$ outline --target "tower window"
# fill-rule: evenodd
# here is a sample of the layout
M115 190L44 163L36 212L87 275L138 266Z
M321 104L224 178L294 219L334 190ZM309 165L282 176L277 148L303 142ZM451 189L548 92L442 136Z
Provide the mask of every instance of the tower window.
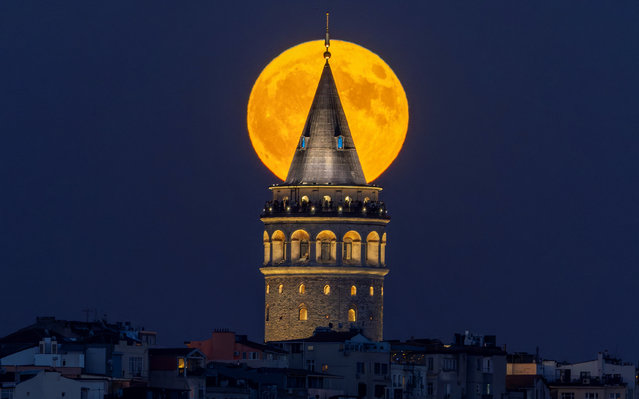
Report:
M281 283L278 287L278 290L279 294L282 294L283 290L283 286Z
M304 307L303 307L299 309L299 320L302 321L306 321L308 318L308 312L306 308Z
M338 136L337 141L337 148L339 149L343 149L343 138L342 136Z
M325 285L323 290L324 294L325 295L329 295L330 293L330 287L329 285Z
M356 320L356 313L355 309L351 308L348 311L348 321L351 322L355 322Z
M357 290L356 286L352 285L354 286L351 286L350 292L351 296L355 296L357 292Z
M299 292L300 294L304 294L305 292L305 286L304 284L300 284L299 288Z
M372 296L374 295L374 288L375 287L371 286L369 288L369 295Z
M270 292L270 286L268 283L266 286L266 294L269 294Z
M302 196L301 201L303 205L305 205L309 203L309 197L307 195L303 195L305 196Z
M266 305L265 317L265 321L269 321L270 317L270 306L268 305Z
M300 140L300 147L304 149L305 147L306 149L306 137L302 136Z

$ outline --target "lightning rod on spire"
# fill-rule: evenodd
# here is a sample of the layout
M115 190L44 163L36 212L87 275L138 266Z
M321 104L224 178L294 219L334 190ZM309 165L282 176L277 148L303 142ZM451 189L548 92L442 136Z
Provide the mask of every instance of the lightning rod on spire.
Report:
M330 44L329 29L329 12L326 12L326 27L325 40L325 44L326 50L324 54L324 58L328 61L328 60L331 56L331 54L329 51Z

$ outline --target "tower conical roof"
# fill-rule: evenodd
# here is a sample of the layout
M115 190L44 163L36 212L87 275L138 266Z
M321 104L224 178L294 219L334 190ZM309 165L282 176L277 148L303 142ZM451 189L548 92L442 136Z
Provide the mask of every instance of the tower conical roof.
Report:
M308 184L367 185L336 87L330 66L327 59L307 118L284 185Z

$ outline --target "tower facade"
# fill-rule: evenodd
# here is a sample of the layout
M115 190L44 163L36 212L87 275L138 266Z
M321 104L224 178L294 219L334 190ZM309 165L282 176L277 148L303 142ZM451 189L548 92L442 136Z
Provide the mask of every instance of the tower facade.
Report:
M325 56L326 62L285 182L270 187L272 197L266 204L261 215L265 228L263 235L264 261L260 270L265 278L265 342L305 338L311 336L317 327L327 327L340 331L358 328L370 339L379 341L383 339L383 310L384 278L388 272L385 259L386 239L385 227L389 221L387 210L379 197L381 188L366 182L330 68L327 35Z

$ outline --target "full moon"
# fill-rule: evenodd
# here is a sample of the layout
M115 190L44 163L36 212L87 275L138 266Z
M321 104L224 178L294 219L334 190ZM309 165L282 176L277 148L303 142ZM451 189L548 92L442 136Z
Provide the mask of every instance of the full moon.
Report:
M330 51L332 55L329 61L366 180L371 182L381 175L395 159L403 145L408 127L408 103L401 83L389 66L376 54L359 45L345 41L331 40ZM247 109L247 122L250 139L259 158L278 178L285 180L300 136L302 132L325 61L323 57L324 41L319 40L299 44L281 53L264 68L252 88Z

